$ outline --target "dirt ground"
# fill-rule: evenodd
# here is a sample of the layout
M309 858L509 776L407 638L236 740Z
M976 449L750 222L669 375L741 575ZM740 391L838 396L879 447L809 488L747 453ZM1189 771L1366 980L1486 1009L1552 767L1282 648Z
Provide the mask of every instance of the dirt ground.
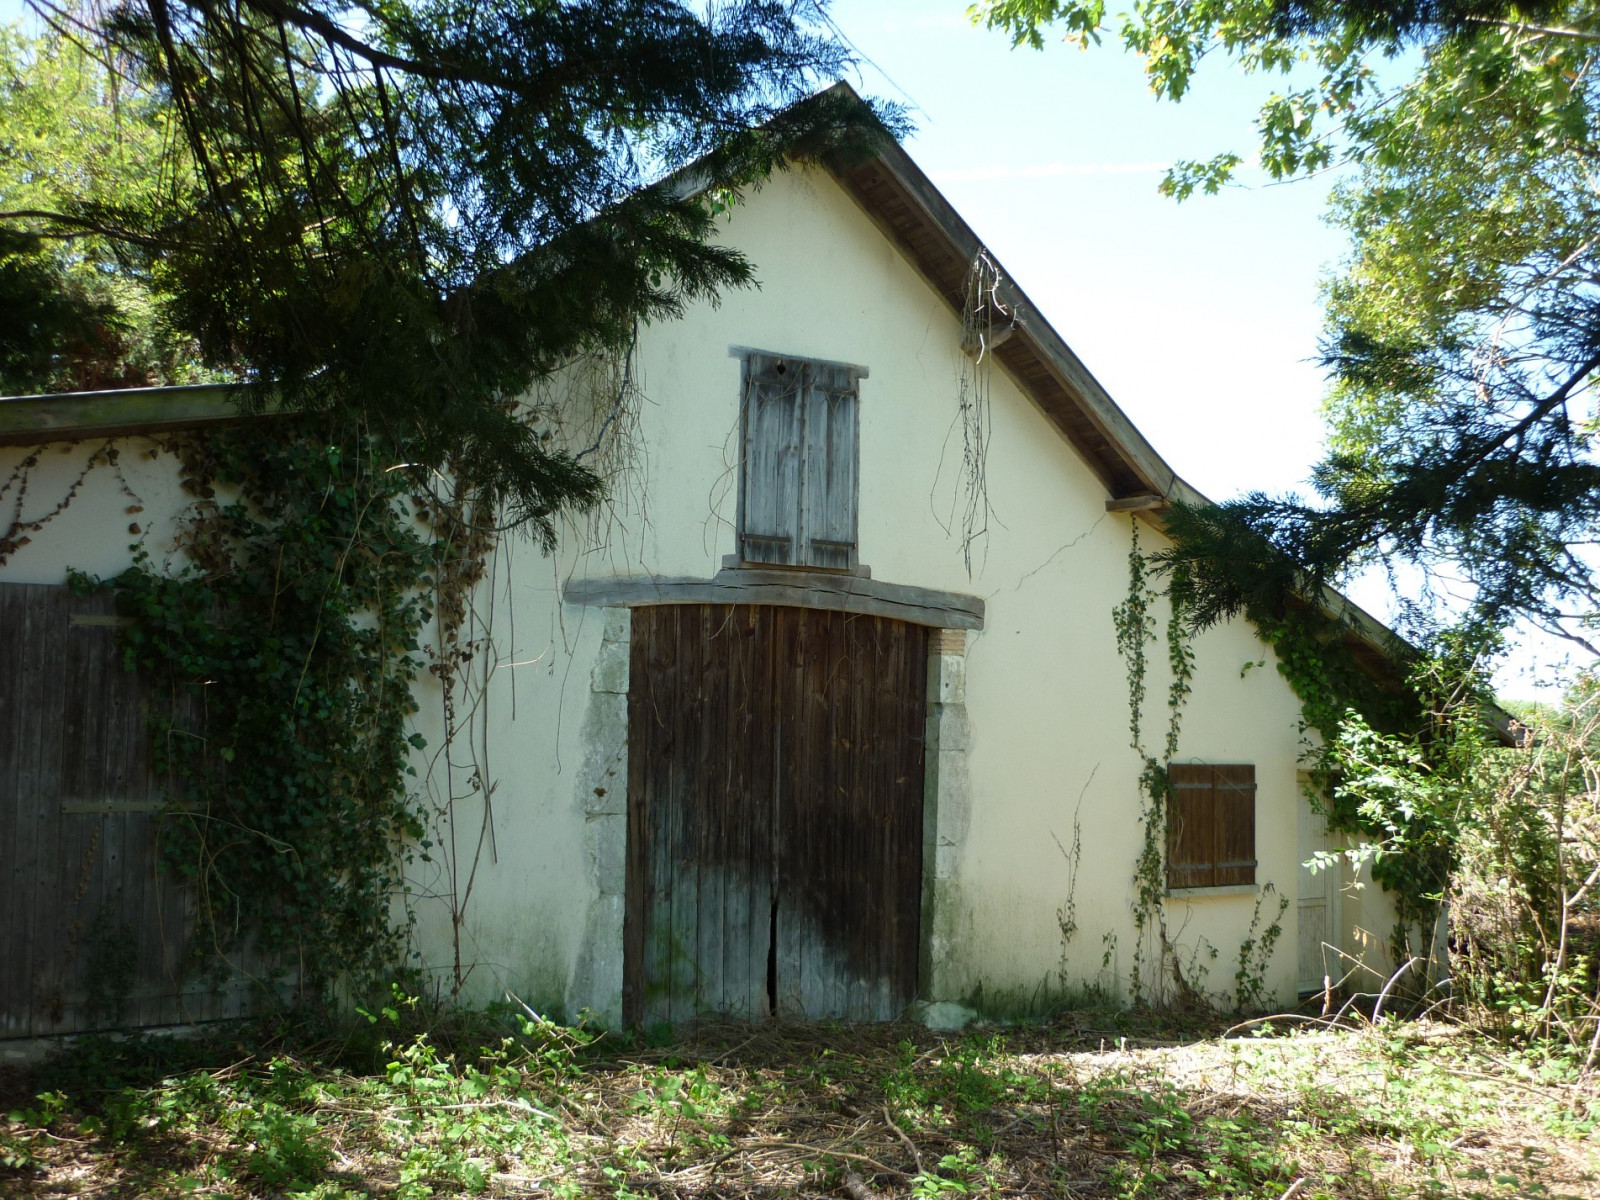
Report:
M589 1039L552 1026L526 1027L502 1040L398 1036L363 1070L346 1048L259 1046L246 1040L189 1048L178 1065L155 1056L135 1069L105 1046L7 1083L9 1117L0 1136L0 1196L277 1196L335 1200L471 1195L579 1197L1264 1197L1600 1197L1600 1094L1561 1059L1511 1053L1445 1024L1395 1024L1347 1030L1265 1023L1228 1037L1112 1014L1078 1014L1046 1026L937 1035L914 1026L701 1025L662 1047Z

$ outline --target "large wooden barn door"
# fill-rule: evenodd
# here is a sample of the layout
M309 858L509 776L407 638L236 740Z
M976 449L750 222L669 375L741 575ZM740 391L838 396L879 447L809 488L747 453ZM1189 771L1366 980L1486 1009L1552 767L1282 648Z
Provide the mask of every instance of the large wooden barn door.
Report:
M774 657L752 618L756 610L709 606L665 606L634 610L629 690L629 794L624 1014L633 1020L680 1020L706 1011L749 1017L765 1011L774 875L774 751L765 704L774 686Z
M640 608L634 611L630 689L628 866L624 1009L631 1022L677 1021L703 1014L878 1020L894 1018L915 996L919 936L927 629L883 618L769 606L684 605Z
M159 1025L239 1015L247 993L241 982L215 988L189 971L193 896L156 868L163 825L162 791L152 775L147 709L151 699L144 681L124 670L111 595L77 596L64 586L0 584L0 1036L36 1036L114 1027Z

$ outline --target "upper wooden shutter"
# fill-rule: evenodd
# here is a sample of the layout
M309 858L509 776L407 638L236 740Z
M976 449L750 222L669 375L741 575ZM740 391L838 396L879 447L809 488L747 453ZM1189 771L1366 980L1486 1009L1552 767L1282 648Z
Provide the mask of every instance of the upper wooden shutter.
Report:
M857 438L859 408L855 378L847 367L829 364L808 364L804 420L804 478L800 524L802 535L802 563L813 567L847 569L854 567L857 536L858 463Z
M740 523L741 558L752 563L846 569L856 564L858 475L858 391L855 371L845 366L752 353L746 361Z
M799 525L802 455L804 373L802 363L751 353L746 366L741 524L742 555L746 561L784 565L800 565L801 546Z
M1167 885L1169 889L1215 887L1255 883L1255 781L1253 764L1222 765L1173 763L1167 767L1171 791L1168 808Z

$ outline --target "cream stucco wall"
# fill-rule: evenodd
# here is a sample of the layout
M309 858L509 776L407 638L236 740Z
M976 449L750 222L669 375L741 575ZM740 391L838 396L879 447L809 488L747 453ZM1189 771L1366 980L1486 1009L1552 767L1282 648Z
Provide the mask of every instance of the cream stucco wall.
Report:
M178 517L190 503L179 485L175 457L159 452L155 440L128 437L57 443L37 448L0 447L0 535L14 523L46 522L38 531L20 531L29 540L0 564L0 583L63 584L70 568L105 578L128 567L136 550L144 551L157 569L174 566L173 535Z
M494 650L484 658L476 736L439 756L438 696L423 694L431 799L456 794L455 869L438 860L417 876L420 948L445 985L453 956L448 905L435 897L472 886L460 950L470 993L487 998L507 988L542 1007L617 1015L621 926L619 822L624 811L626 615L561 602L563 584L578 577L645 574L710 578L735 549L741 347L860 364L871 372L861 385L860 558L877 580L981 595L987 624L965 639L970 817L950 850L951 878L940 898L939 961L925 988L935 1000L976 1001L999 1012L1048 1003L1065 991L1094 985L1124 996L1134 957L1133 864L1140 845L1138 758L1129 747L1126 671L1115 650L1111 610L1126 594L1131 517L1105 513L1106 491L1074 449L1003 371L992 372L988 488L992 516L969 577L949 514L960 509L959 321L827 175L800 169L778 176L731 213L719 236L751 257L761 285L641 332L635 369L643 396L632 467L613 481L613 501L601 518L570 524L553 559L515 538L501 545L475 608ZM1238 622L1197 638L1195 688L1183 715L1180 759L1256 764L1258 880L1292 900L1265 979L1269 993L1294 999L1298 733L1296 700L1274 669L1243 669L1270 652ZM91 471L73 505L0 569L0 581L59 582L69 565L109 575L127 561L132 519L158 563L170 549L170 521L182 505L169 460L152 462L127 438L120 469L145 511L135 516L114 472ZM1248 933L1259 893L1169 901L1166 922L1190 982L1230 998L1240 942ZM42 506L72 478L84 449L42 460L28 503ZM1159 746L1166 718L1164 654L1152 646L1145 742ZM468 780L478 767L493 782L491 822ZM1060 917L1070 904L1078 932L1064 942ZM19 453L0 450L0 480ZM1155 549L1160 535L1142 526L1141 545ZM1278 911L1267 895L1262 924Z
M645 399L637 441L645 453L625 493L646 503L624 505L586 553L576 530L555 564L522 553L510 591L518 629L509 657L536 665L514 668L521 716L496 735L500 788L496 795L501 864L481 877L472 925L482 957L554 988L557 978L532 960L562 946L571 979L589 959L584 920L572 897L595 894L583 726L598 693L590 689L603 619L599 611L556 603L559 580L612 573L709 578L735 550L740 364L736 347L862 364L860 555L875 579L981 595L988 605L985 629L968 635L966 667L971 813L944 914L935 999L976 1000L996 1009L1019 1008L1092 983L1122 993L1133 958L1133 863L1140 844L1138 758L1129 747L1125 668L1115 652L1111 611L1126 593L1131 518L1105 513L1106 491L1071 446L1002 372L992 374L988 488L993 517L969 579L957 535L940 522L959 504L958 319L825 174L795 171L777 178L735 210L721 235L754 261L761 286L642 333L637 368ZM1297 703L1276 671L1242 669L1268 653L1247 627L1234 624L1198 638L1196 690L1184 714L1181 758L1257 765L1259 880L1292 899L1296 876ZM1171 901L1167 924L1187 968L1212 992L1231 992L1239 944L1249 931L1256 895ZM1267 976L1268 991L1292 998L1295 944L1292 903ZM1160 647L1151 648L1149 744L1160 744L1166 676ZM1059 914L1071 899L1079 931L1064 946ZM1075 886L1068 860L1076 822L1081 853ZM1278 911L1269 895L1262 925ZM1161 540L1143 527L1147 549Z

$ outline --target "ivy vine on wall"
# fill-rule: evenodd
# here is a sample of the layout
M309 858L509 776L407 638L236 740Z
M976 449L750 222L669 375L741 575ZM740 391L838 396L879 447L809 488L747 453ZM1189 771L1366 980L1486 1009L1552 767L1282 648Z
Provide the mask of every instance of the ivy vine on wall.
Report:
M151 718L156 765L167 782L169 820L161 844L162 867L191 884L199 900L194 947L219 974L246 962L269 964L305 998L325 993L337 980L372 981L392 972L401 958L404 918L395 916L405 855L429 850L413 789L410 753L422 740L409 730L420 633L431 615L428 599L438 565L435 539L409 499L414 480L360 430L332 429L315 417L175 436L164 447L179 456L184 486L195 500L176 541L189 565L175 575L163 572L141 550L131 568L102 585L78 576L77 587L109 586L132 624L123 631L127 664L150 679L161 700Z
M1134 884L1135 941L1130 972L1130 996L1135 1004L1162 996L1162 980L1170 974L1182 1002L1193 1003L1199 1000L1174 954L1165 921L1167 809L1171 783L1165 765L1177 756L1183 707L1191 691L1194 665L1191 631L1182 602L1183 590L1169 587L1165 641L1168 663L1167 723L1162 746L1163 756L1159 759L1146 748L1143 726L1149 646L1158 641L1155 605L1158 597L1150 578L1150 564L1140 547L1137 521L1133 522L1129 558L1129 588L1127 596L1113 611L1117 647L1125 666L1129 692L1130 746L1140 758L1141 845L1135 861ZM1157 958L1154 977L1146 974L1152 944Z
M1183 710L1192 692L1195 665L1192 581L1182 567L1167 567L1168 581L1163 594L1152 583L1152 569L1161 563L1141 550L1137 520L1132 522L1128 595L1113 611L1117 648L1125 664L1129 698L1130 746L1142 760L1139 778L1141 844L1135 859L1133 912L1136 935L1129 978L1130 998L1134 1004L1174 1001L1184 1008L1207 1008L1211 1003L1204 989L1205 962L1217 958L1217 949L1203 941L1185 951L1175 944L1166 923L1168 809L1172 786L1167 765L1178 757ZM1276 892L1268 881L1257 898L1248 929L1239 947L1234 993L1236 1009L1257 1007L1267 998L1266 973L1282 931L1281 920L1288 908L1288 897L1278 896L1275 915L1265 918L1262 904ZM1167 663L1166 725L1159 758L1146 747L1144 725L1150 646L1163 640ZM1164 593L1168 610L1162 634L1158 636L1157 602Z
M1278 609L1249 609L1244 614L1275 652L1278 670L1301 702L1302 729L1318 736L1305 739L1304 761L1308 769L1308 799L1325 818L1329 832L1349 834L1362 841L1381 840L1386 832L1364 817L1356 800L1341 790L1338 748L1355 724L1387 733L1412 732L1427 725L1427 709L1417 688L1418 655L1395 639L1392 670L1386 675L1363 667L1347 643L1348 627L1334 615L1305 604L1287 604ZM1450 851L1430 839L1419 837L1408 842L1405 851L1370 858L1373 879L1391 895L1399 922L1391 949L1398 959L1413 927L1425 930L1433 925L1449 871Z
M1384 840L1386 832L1363 816L1355 799L1340 794L1337 746L1353 716L1373 731L1429 739L1429 662L1420 652L1393 635L1378 649L1328 602L1319 584L1265 539L1245 537L1216 507L1177 504L1166 510L1164 521L1173 545L1152 555L1157 569L1183 581L1194 624L1200 629L1242 615L1274 651L1278 673L1287 681L1300 702L1310 802L1326 816L1329 829L1370 843ZM1390 893L1403 923L1428 927L1434 922L1449 857L1426 837L1410 839L1405 850L1372 860L1373 878Z

